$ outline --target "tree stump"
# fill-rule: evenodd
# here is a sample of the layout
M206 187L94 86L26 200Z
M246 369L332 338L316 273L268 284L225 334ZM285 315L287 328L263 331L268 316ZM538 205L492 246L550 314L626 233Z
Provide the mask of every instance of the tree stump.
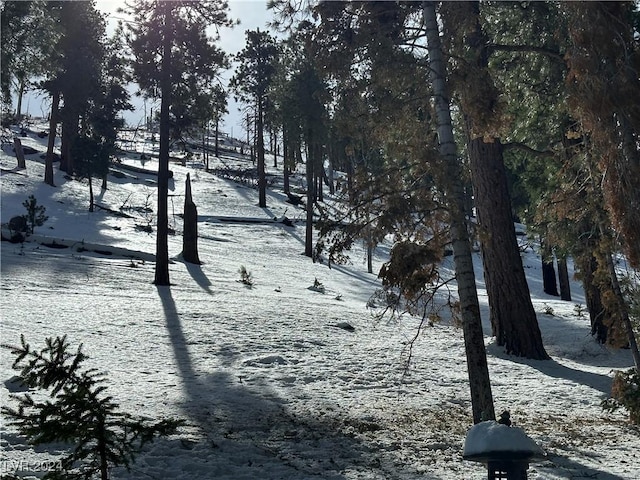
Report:
M26 169L25 155L24 152L20 139L18 137L14 137L14 148L16 155L18 163L18 169Z
M198 254L197 239L198 235L197 230L197 208L192 199L190 176L191 175L187 173L185 194L184 213L183 242L183 258L185 262L196 264L201 264Z

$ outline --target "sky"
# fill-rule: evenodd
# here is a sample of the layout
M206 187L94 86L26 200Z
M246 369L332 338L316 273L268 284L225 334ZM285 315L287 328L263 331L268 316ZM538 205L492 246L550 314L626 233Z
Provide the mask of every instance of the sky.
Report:
M271 13L267 11L267 0L230 0L229 5L229 18L240 20L240 24L233 29L223 28L220 33L220 47L226 52L231 55L236 53L244 47L246 30L268 29L267 24L271 17ZM229 95L229 113L224 119L224 123L221 127L223 131L239 138L244 138L245 130L242 124L242 116L240 109L244 106L235 102L233 95ZM29 113L33 116L47 116L49 107L48 97L38 92L30 92L23 101L23 113ZM121 0L96 0L96 8L108 15L109 22L107 29L107 34L111 34L116 25L119 18L123 18L123 14L116 11L123 6L125 2ZM129 125L135 126L142 122L145 116L145 106L143 100L132 96L132 102L137 109L132 112L124 112L125 119ZM222 79L225 83L231 76L232 72L225 72ZM147 109L155 108L152 104L148 103ZM131 91L135 91L135 86L132 86Z

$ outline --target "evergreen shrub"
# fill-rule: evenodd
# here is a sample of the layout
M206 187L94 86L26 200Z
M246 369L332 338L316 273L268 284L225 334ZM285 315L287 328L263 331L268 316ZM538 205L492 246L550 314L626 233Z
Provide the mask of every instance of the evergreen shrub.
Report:
M631 422L635 424L640 424L640 376L634 367L626 371L617 371L613 380L611 398L607 399L602 402L603 409L612 412L617 410L622 407L626 409L629 413Z
M181 422L174 419L152 420L119 411L119 407L112 397L106 394L105 377L95 369L86 369L83 364L88 357L82 352L82 344L72 353L66 336L46 339L46 346L40 351L33 350L22 335L20 346L1 345L11 351L16 357L12 367L19 372L20 381L32 392L12 394L12 398L18 403L17 408L3 406L1 410L8 419L8 424L17 427L18 431L33 445L42 445L63 443L69 445L67 453L60 461L60 469L46 474L43 478L49 480L75 480L97 478L107 480L109 469L115 466L123 466L128 470L143 446L158 437L174 433Z

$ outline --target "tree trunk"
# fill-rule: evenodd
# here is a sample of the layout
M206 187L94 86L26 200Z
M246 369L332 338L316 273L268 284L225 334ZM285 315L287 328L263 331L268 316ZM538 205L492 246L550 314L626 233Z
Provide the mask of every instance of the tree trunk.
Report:
M22 105L24 94L26 87L26 81L23 75L18 80L17 102L16 113L16 120L21 122L22 116Z
M73 157L71 152L73 143L78 135L80 119L79 114L73 111L65 113L62 123L61 156L60 169L69 175L73 175L74 171Z
M257 139L257 159L258 179L259 201L259 207L264 208L266 207L266 186L265 163L265 155L264 134L263 130L264 126L263 98L259 98L257 107L258 107L256 131Z
M54 186L53 161L55 141L57 129L59 105L60 99L60 93L56 91L52 93L52 104L49 125L49 131L45 164L45 169L44 182L50 186Z
M219 157L219 118L220 117L216 116L215 136L215 150L214 152L216 157Z
M285 194L290 194L290 180L289 176L291 159L290 161L289 154L288 139L285 131L283 127L283 189Z
M100 480L109 480L108 469L108 452L107 447L105 418L103 416L99 416L96 421L97 435L97 443L96 447L98 452L100 469Z
M487 142L482 138L469 139L468 148L474 188L485 280L489 301L492 329L498 345L504 346L507 353L532 359L550 359L544 348L535 312L532 304L516 238L509 193L503 158L503 149L500 140L496 138L491 142Z
M595 338L598 343L605 344L607 340L608 329L605 323L606 313L602 301L599 287L595 283L594 276L598 266L597 260L594 255L590 252L583 255L578 259L580 275L585 293L586 306L589 312L591 328L591 333Z
M198 248L197 241L198 235L197 220L197 208L192 198L190 175L188 172L187 175L185 189L184 217L183 236L183 258L186 262L196 264L201 264L198 254Z
M17 169L26 169L26 164L24 152L20 139L18 137L14 137L14 149L16 154L17 162Z
M558 279L559 279L560 295L561 299L565 301L572 301L571 295L570 282L567 264L567 259L565 255L560 255L557 257Z
M90 199L89 212L94 212L94 194L92 180L92 176L90 172L88 175L89 189Z
M171 99L171 53L172 39L171 24L172 6L168 1L164 6L165 13L163 29L163 49L160 78L161 97L159 139L159 151L157 215L156 263L154 284L158 286L165 286L170 285L169 270L168 238L168 192L169 170L170 124L169 110Z
M315 202L314 181L313 154L314 146L311 140L313 134L309 133L308 138L306 168L306 181L307 185L306 200L306 218L305 241L305 255L309 257L313 257L313 214Z
M612 289L617 299L618 307L616 312L621 318L623 324L629 347L633 356L636 373L640 375L640 353L634 331L629 314L629 308L625 300L621 290L613 260L611 255L606 255L607 268L609 272ZM611 344L611 333L608 340ZM617 346L621 345L613 345Z
M478 300L477 295L470 240L464 213L464 189L462 182L461 166L458 162L450 110L450 102L446 81L447 76L441 46L434 2L423 2L423 10L428 42L429 60L435 97L435 102L439 150L445 161L450 183L445 186L448 205L451 217L451 236L463 329L472 407L473 423L478 423L484 420L495 419L495 414Z
M275 129L271 129L271 147L273 155L273 167L276 168L278 167L277 154L277 137Z
M553 259L554 257L552 249L542 239L541 244L542 276L543 282L543 292L552 296L559 296L557 288L556 274Z

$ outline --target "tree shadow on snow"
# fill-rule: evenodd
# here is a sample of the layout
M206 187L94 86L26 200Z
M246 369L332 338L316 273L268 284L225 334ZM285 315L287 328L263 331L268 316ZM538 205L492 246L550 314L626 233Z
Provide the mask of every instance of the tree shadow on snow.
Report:
M487 352L493 356L499 358L524 365L527 365L539 371L549 377L563 379L587 386L608 396L611 390L612 378L606 375L594 373L569 367L562 364L555 360L531 360L506 354L502 348L493 343L487 347Z
M199 265L187 262L180 258L183 262L188 272L197 284L199 286L205 291L210 294L213 293L211 289L212 284L211 282L204 272L201 265Z
M341 480L358 473L393 478L406 468L391 459L393 466L388 475L384 474L384 467L393 452L386 455L360 435L361 431L353 428L353 421L345 421L344 411L311 413L306 409L301 412L292 411L287 402L271 389L267 377L257 374L249 378L239 375L232 365L222 366L215 372L199 372L190 350L208 347L211 355L217 354L210 344L224 339L192 338L185 334L183 322L190 320L182 316L172 296L171 287L158 287L157 291L162 302L168 334L186 398L181 406L189 421L181 434L182 438L156 443L149 455L157 457L150 462L146 476L162 475L161 469L175 469L176 464L181 464L188 468L183 477L173 475L172 478L208 479L213 478L284 478L292 480L314 478ZM423 474L419 477L424 480L439 480Z
M554 467L547 468L543 465L536 469L544 474L547 470L555 476L557 476L559 470L566 472L567 478L578 479L585 479L612 480L626 480L630 477L624 477L617 475L580 463L574 458L570 458L563 455L557 455L549 454L548 461L552 463ZM606 465L606 458L603 459Z

